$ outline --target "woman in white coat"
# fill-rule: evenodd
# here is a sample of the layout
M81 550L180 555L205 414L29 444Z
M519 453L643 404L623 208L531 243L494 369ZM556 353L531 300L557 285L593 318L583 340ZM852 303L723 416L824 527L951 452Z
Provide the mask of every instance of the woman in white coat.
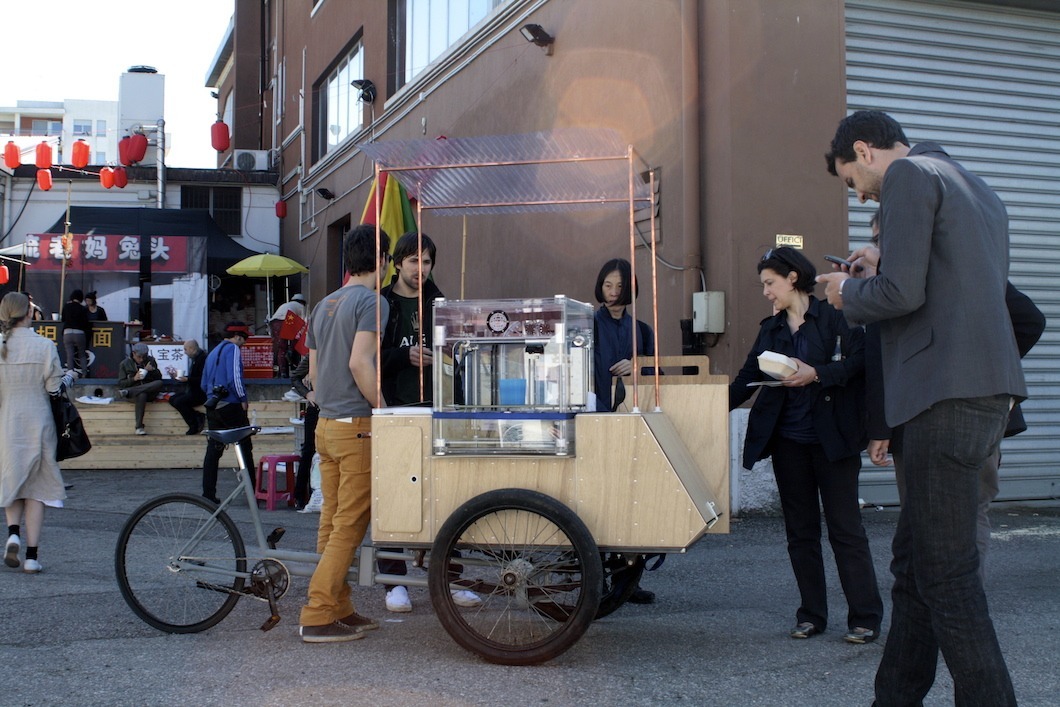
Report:
M12 292L5 295L0 303L0 450L0 503L5 510L9 536L5 548L4 564L12 568L22 567L28 574L42 571L37 553L45 505L60 507L65 496L64 484L55 458L56 432L51 410L49 394L58 390L64 378L55 343L32 331L29 299L21 293ZM23 521L25 525L26 550L24 562L19 560L22 543L20 525Z

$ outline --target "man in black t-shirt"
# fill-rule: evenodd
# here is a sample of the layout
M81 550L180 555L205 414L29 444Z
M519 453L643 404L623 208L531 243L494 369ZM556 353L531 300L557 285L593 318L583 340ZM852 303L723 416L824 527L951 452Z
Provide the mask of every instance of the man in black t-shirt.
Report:
M396 272L390 284L380 291L389 304L389 316L382 338L382 393L389 406L430 406L433 398L432 334L433 330L433 301L444 296L430 277L436 258L436 245L428 235L412 231L398 239L393 252L393 263ZM409 612L412 608L405 586L395 586L386 593L386 608L393 612ZM378 566L380 573L407 575L405 561L379 559ZM468 590L457 590L453 592L453 602L460 606L471 607L479 605L482 599ZM423 372L421 393L420 368ZM418 294L422 288L422 303Z
M409 231L396 242L392 260L396 271L389 285L381 290L381 294L390 304L390 315L382 337L382 390L388 405L431 405L433 387L431 345L432 347L433 300L444 296L430 277L436 257L436 247L430 236ZM423 366L423 389L421 397L419 370ZM418 292L422 286L422 322Z

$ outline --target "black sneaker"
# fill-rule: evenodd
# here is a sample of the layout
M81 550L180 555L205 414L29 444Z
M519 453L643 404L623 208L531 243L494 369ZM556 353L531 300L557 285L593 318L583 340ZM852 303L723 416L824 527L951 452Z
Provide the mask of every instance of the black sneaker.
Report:
M300 633L304 643L320 643L343 642L364 638L363 632L336 621L329 624L320 626L300 626Z
M127 389L119 389L118 392L119 397L123 399L127 399L129 394Z

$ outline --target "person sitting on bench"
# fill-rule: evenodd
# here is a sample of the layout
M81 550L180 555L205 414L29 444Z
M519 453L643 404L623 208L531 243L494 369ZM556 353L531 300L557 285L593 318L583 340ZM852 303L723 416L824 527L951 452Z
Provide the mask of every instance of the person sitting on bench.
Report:
M147 402L155 397L163 387L162 375L154 358L149 355L147 344L137 342L132 349L131 356L125 359L119 364L118 393L121 398L134 400L135 404L135 435L147 435L144 425L144 415Z

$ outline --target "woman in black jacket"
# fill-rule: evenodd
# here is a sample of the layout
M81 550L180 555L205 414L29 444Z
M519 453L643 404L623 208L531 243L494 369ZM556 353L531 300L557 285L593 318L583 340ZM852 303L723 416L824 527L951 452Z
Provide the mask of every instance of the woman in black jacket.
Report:
M843 638L852 643L872 642L879 634L883 608L867 538L862 524L858 499L858 477L861 465L860 453L866 446L864 399L864 337L861 328L849 328L840 312L812 296L816 269L801 253L788 247L769 250L758 265L764 295L773 305L775 314L763 320L757 340L729 390L730 410L749 399L757 388L748 384L774 381L759 368L758 357L764 350L786 355L797 361L797 370L771 387L761 385L749 416L743 459L748 470L759 460L771 455L784 516L789 555L801 596L796 625L789 634L794 638L808 638L825 630L828 616L820 521L822 504L830 540L848 607L848 631Z

